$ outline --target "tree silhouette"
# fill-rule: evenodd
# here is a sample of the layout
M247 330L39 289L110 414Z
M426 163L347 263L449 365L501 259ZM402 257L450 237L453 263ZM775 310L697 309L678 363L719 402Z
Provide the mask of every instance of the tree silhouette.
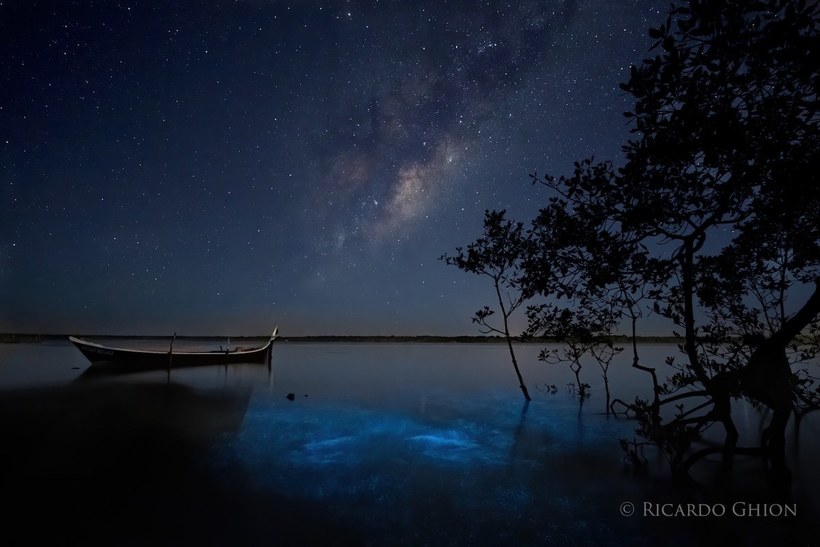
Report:
M807 364L818 354L820 339L820 140L818 102L820 79L820 10L816 2L787 1L694 0L672 9L665 24L650 31L657 54L632 69L630 79L620 87L635 98L634 108L625 114L633 124L633 138L625 144L622 166L590 159L577 162L571 176L533 176L533 181L548 188L547 202L522 238L527 242L518 286L526 297L546 296L567 329L584 327L605 336L618 319L627 321L634 339L640 322L654 314L675 324L682 354L665 359L673 374L663 383L658 380L657 368L641 362L638 345L633 343L633 365L651 375L654 397L627 405L640 421L639 434L667 452L674 468L682 472L709 453L722 451L727 468L736 453L763 455L775 477L788 478L784 455L785 428L795 408L800 415L819 406L820 392ZM770 408L772 417L756 447L740 447L730 406L733 396ZM696 443L705 429L718 422L725 431L723 446L698 449ZM548 334L553 325L540 319L539 307L531 307L531 330Z
M512 363L522 392L526 401L531 399L519 368L512 343L512 337L509 326L509 318L521 305L525 298L519 288L520 282L520 268L527 244L522 235L523 223L511 221L505 218L506 211L485 211L484 235L471 244L465 249L457 247L455 256L442 255L441 259L447 263L467 272L490 277L493 283L496 299L501 315L501 327L496 327L487 320L494 314L494 310L486 306L476 312L472 321L478 324L485 335L494 332L504 336L508 347Z

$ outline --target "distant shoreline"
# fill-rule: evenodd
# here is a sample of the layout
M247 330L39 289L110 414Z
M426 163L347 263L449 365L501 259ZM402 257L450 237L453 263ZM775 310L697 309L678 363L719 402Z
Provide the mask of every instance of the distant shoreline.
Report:
M394 336L390 335L314 335L310 336L279 336L276 342L311 343L504 343L505 339L501 336L464 335L460 336L412 335ZM67 339L69 335L61 334L0 333L0 343L34 343ZM97 340L104 339L121 339L138 340L171 339L170 335L123 335L81 334L75 336ZM229 339L234 341L247 340L264 340L267 336L226 336L206 335L204 336L177 336L177 340L207 340L222 341ZM636 340L640 343L683 343L683 338L672 336L639 336ZM536 344L553 343L558 341L553 338L536 338L523 341L518 337L513 337L516 343ZM611 337L611 341L616 344L624 344L631 343L631 337L620 335Z

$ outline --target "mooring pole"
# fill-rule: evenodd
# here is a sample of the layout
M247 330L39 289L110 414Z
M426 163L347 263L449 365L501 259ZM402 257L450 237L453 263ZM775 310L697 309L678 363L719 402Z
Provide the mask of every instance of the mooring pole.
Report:
M274 341L277 336L278 332L278 326L274 328L274 329L269 340L267 355L267 362L269 378L269 386L272 391L274 382L273 378L272 365L272 355L273 345Z
M173 346L177 333L175 332L170 343L169 354L167 373L167 380L169 384L170 382L170 377L172 365Z

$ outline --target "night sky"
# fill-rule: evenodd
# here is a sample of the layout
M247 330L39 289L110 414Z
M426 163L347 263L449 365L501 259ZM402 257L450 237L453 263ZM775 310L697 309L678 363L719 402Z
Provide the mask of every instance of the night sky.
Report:
M489 279L467 275L437 259L479 236L484 210L506 208L515 219L528 220L545 200L545 189L531 186L529 172L569 173L573 161L590 156L617 159L630 128L622 114L633 102L617 87L649 52L648 28L664 22L668 1L606 0L449 2L432 1L72 1L0 0L0 331L117 334L265 334L278 324L285 335L330 334L478 334L470 316L494 297Z

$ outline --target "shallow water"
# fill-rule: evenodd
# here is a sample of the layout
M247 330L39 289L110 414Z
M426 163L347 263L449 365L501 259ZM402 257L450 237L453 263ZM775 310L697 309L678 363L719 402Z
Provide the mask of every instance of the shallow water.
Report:
M215 410L189 409L188 402L173 405L174 428L165 423L159 447L149 454L165 453L168 442L196 424L200 429L193 449L186 443L185 469L197 471L183 489L175 477L153 467L157 493L132 486L140 498L178 499L200 512L136 513L149 527L140 531L142 539L195 537L198 544L304 544L308 539L326 544L407 545L697 545L715 534L734 545L788 544L816 533L818 480L815 468L819 424L813 415L803 421L799 445L790 441L790 462L797 476L789 498L770 499L758 461L740 459L732 484L716 488L710 479L718 462L704 462L695 472L707 488L683 490L671 484L663 458L650 453L650 470L640 475L624 463L618 438L633 438L634 423L622 417L606 416L600 371L591 364L582 370L582 380L590 384L592 396L581 405L566 386L575 379L566 368L537 363L538 346L518 345L517 354L534 401L525 406L504 344L314 344L276 343L272 369L249 365L171 371L170 382L201 393L245 393L237 426L227 431ZM163 372L76 383L87 364L80 353L66 342L0 345L0 387L11 393L85 385L80 401L89 400L94 392L125 385L167 385L168 375ZM628 401L648 394L648 377L630 368L624 356L609 369L612 395ZM701 503L714 510L724 507L727 516L656 516L659 504ZM758 411L739 404L735 412L748 444L757 436L763 418ZM134 528L121 526L119 513L111 512L105 538L112 544L133 541ZM156 425L155 417L135 419L121 405L117 410L142 437ZM674 346L644 346L644 361L662 363L665 355L676 352ZM796 507L797 516L779 517L759 515L765 508ZM757 503L753 517L734 515L736 503ZM219 507L217 514L203 519L202 507ZM80 404L73 400L59 411L69 414ZM134 431L115 429L127 444ZM626 503L634 503L635 514L622 516ZM97 437L98 429L81 432L84 439ZM547 383L559 387L555 393L539 388ZM122 494L132 511L134 496ZM198 484L192 499L190 483ZM221 426L204 429L203 422ZM84 470L93 479L94 467Z

